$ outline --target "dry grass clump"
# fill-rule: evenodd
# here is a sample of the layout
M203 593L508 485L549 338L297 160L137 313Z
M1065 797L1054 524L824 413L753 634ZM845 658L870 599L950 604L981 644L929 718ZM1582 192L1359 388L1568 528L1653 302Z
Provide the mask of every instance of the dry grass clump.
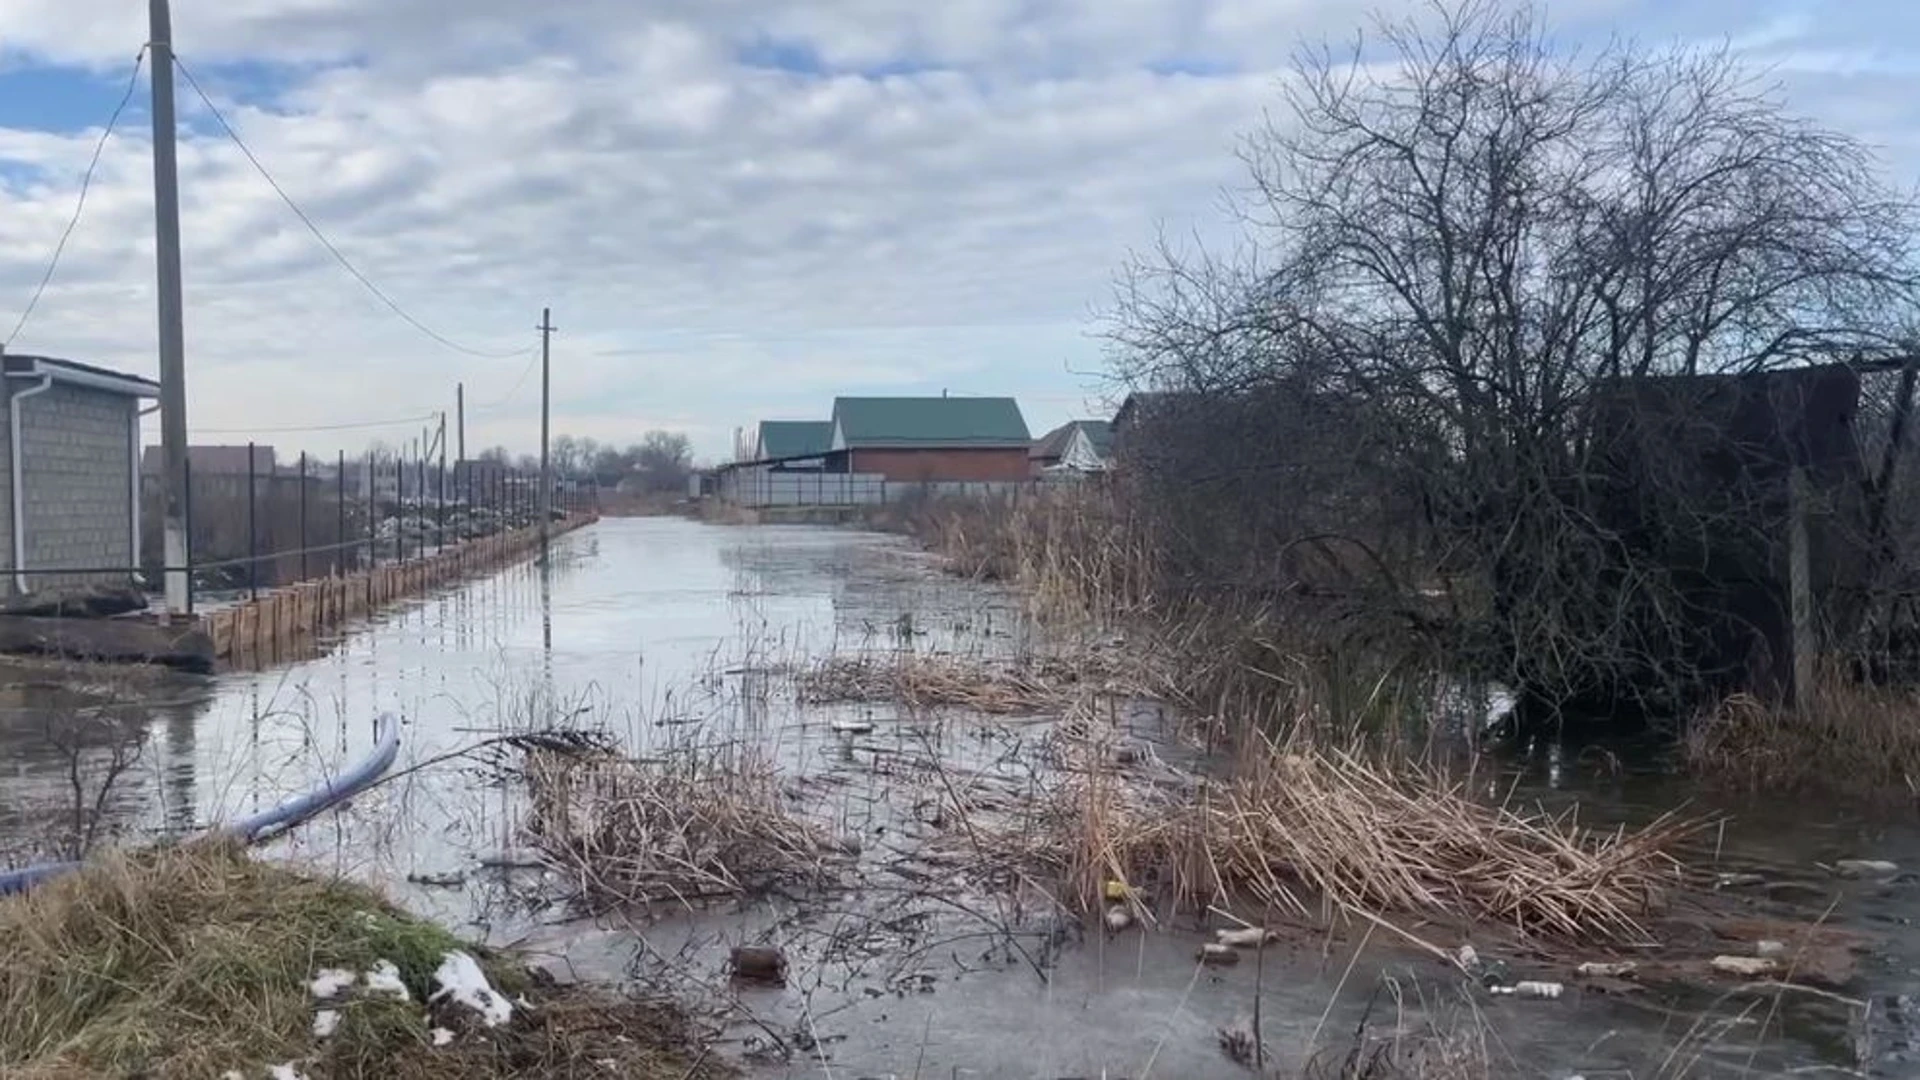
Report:
M1920 695L1914 689L1866 686L1829 667L1818 674L1808 710L1771 704L1745 693L1729 697L1691 723L1683 740L1686 762L1697 775L1741 789L1756 791L1800 790L1874 798L1920 796Z
M699 900L746 894L785 884L805 886L831 880L834 841L825 831L793 814L784 803L775 766L755 748L733 745L722 748L674 749L657 758L637 759L606 752L528 751L524 770L532 801L526 829L552 868L574 879L580 897L595 906L647 905L664 902L690 905Z
M1212 903L1245 901L1309 917L1316 902L1361 918L1399 914L1507 924L1524 934L1568 939L1631 939L1644 937L1639 920L1655 911L1681 868L1665 851L1697 829L1697 824L1666 818L1640 830L1596 833L1567 820L1486 804L1431 770L1405 764L1389 768L1347 753L1267 745L1232 779L1140 782L1120 772L1094 771L1063 785L1041 829L1001 829L1001 842L1063 880L1082 905L1098 904L1105 880L1120 880L1190 910Z
M1097 484L1067 484L1014 497L922 499L865 508L861 521L868 528L906 534L942 558L954 573L977 580L1013 582L1021 587L1034 611L1048 616L1102 620L1150 611L1155 605L1158 562L1144 546L1139 530L1126 528L1113 497Z
M701 1055L691 1030L670 1006L538 985L526 969L393 909L368 890L338 881L309 878L251 860L238 848L204 844L109 858L22 896L0 899L0 937L8 952L0 973L0 1076L46 1080L96 1076L217 1077L231 1070L251 1078L286 1062L311 1079L372 1076L425 1080L477 1077L607 1075L595 1061L614 1061L619 1075L655 1078L724 1074L721 1069L689 1073ZM425 1001L444 955L455 948L477 956L497 991L532 1000L503 1028L463 1030L451 1045L433 1047ZM382 959L396 965L412 1001L369 996L340 1004L340 1026L326 1039L316 1039L310 980L323 967L365 972Z
M1063 710L1090 687L1109 693L1130 693L1127 683L1140 681L1115 658L1092 650L1076 656L1000 662L942 654L905 653L829 657L796 674L796 692L804 704L895 702L915 708L954 707L992 715L1038 714Z

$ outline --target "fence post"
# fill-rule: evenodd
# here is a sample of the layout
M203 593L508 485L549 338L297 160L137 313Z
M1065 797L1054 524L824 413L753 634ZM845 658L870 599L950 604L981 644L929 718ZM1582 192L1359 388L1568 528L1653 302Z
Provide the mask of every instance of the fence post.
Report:
M257 552L255 443L249 442L248 448L247 527L248 536L247 551L248 586L250 599L257 599Z
M302 450L299 460L299 507L300 553L300 580L304 582L310 579L308 551L309 547L307 474L307 453Z
M420 447L420 456L416 464L416 501L418 505L417 519L421 522L422 535L418 538L416 553L417 558L425 555L425 527L426 465L427 446L423 441Z
M405 497L404 492L405 464L403 454L396 454L396 561L401 563L405 561L404 533L405 527Z

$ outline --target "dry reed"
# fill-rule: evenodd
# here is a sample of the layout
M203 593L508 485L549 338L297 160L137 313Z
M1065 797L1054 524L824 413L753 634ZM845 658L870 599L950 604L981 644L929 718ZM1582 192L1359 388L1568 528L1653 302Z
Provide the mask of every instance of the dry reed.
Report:
M1920 726L1913 721L1920 708L1920 697L1913 690L1865 686L1830 665L1819 670L1807 710L1769 703L1747 694L1733 695L1694 720L1685 734L1684 749L1689 767L1696 775L1746 791L1804 790L1874 799L1920 796Z
M785 805L774 765L752 747L675 749L658 758L634 759L603 751L575 752L537 749L528 751L524 768L531 800L527 833L552 868L574 881L580 898L595 906L691 905L701 900L752 893L783 885L805 886L831 880L835 841L825 831L794 815Z
M1679 882L1680 865L1665 853L1700 825L1668 817L1636 831L1594 832L1571 820L1486 804L1433 770L1411 765L1388 766L1347 753L1267 744L1230 779L1215 781L1174 774L1161 764L1155 777L1095 768L1064 783L1038 821L995 828L997 850L1058 881L1085 908L1099 903L1106 881L1117 880L1186 910L1239 901L1310 917L1316 903L1361 919L1400 914L1506 924L1527 935L1574 940L1643 938L1641 920L1659 909L1665 890Z
M1142 679L1114 657L1089 649L1076 655L1000 662L941 654L904 653L829 657L796 674L796 693L807 704L896 702L913 708L956 707L991 715L1036 714L1061 711L1090 688L1106 693L1139 692Z

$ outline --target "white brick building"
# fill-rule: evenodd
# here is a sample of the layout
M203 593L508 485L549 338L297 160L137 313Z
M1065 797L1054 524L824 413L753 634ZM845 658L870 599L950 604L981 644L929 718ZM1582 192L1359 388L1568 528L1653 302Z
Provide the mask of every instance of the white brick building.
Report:
M6 355L1 367L7 407L0 410L0 520L6 540L1 556L0 596L78 581L127 582L128 573L69 575L21 572L64 569L98 571L133 566L138 558L140 415L142 399L158 398L159 386L149 380L75 362L38 356Z

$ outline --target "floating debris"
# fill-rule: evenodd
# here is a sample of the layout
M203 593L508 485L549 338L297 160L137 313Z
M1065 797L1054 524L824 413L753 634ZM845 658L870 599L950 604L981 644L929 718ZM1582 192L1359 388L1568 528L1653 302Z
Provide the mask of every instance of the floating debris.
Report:
M1217 942L1225 946L1241 948L1255 948L1276 940L1278 935L1271 930L1255 927L1248 928L1222 928L1215 931Z
M1766 957L1756 957L1721 955L1713 958L1710 962L1712 969L1719 972L1747 978L1753 978L1773 974L1779 970L1779 965L1774 959Z
M1104 918L1106 925L1110 931L1117 932L1125 930L1133 924L1134 918L1130 909L1123 904L1117 904L1107 908Z
M1854 879L1874 879L1889 878L1895 876L1900 872L1897 864L1882 860L1844 859L1836 862L1833 867L1833 872L1840 877Z
M1757 956L1765 958L1782 956L1786 953L1787 947L1785 943L1777 940L1760 940L1755 943L1755 951Z
M1637 969L1637 964L1633 961L1620 961L1616 962L1589 962L1580 964L1576 970L1579 975L1587 977L1608 978L1623 978L1631 976Z
M1240 954L1230 946L1217 943L1208 943L1201 946L1198 953L1198 958L1201 963L1213 966L1227 966L1239 963Z
M409 873L407 880L411 883L425 887L446 888L463 888L466 882L466 875L457 871L441 873Z
M829 722L830 730L836 734L851 735L869 734L875 730L875 725L870 719L862 718L835 718Z
M1764 885L1768 882L1764 876L1756 873L1740 872L1721 873L1716 878L1714 886L1716 890L1721 889L1744 888Z
M777 948L765 946L739 946L731 950L729 964L733 976L738 979L771 983L783 983L787 967L787 960L782 951Z
M1539 981L1521 981L1508 986L1496 986L1490 988L1490 992L1497 995L1527 999L1556 1000L1562 996L1564 989L1562 983Z

